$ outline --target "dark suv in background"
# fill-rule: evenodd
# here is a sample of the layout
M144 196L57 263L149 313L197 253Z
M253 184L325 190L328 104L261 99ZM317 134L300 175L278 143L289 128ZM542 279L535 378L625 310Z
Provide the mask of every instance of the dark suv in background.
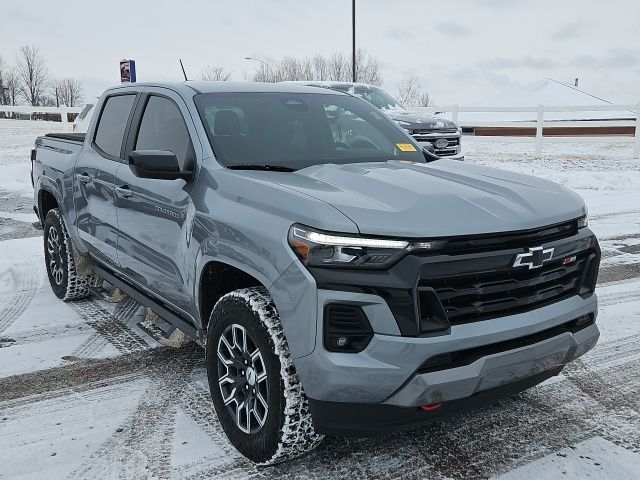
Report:
M316 81L302 81L300 82L287 82L328 88L345 92L362 98L381 110L409 134L423 147L438 157L445 157L452 159L464 160L461 150L461 130L454 122L438 117L421 113L411 112L396 99L380 88L375 86L361 83Z

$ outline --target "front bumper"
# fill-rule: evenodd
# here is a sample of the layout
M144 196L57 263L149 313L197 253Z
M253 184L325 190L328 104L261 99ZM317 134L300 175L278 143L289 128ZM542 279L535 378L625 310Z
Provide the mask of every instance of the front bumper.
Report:
M319 351L305 362L295 361L309 397L314 426L318 433L336 436L371 436L431 422L441 418L497 401L529 388L561 372L565 365L579 357L594 347L599 337L599 330L592 320L575 332L567 331L538 342L484 356L469 364L437 371L422 373L414 368L422 358L430 357L433 352L447 350L453 347L435 339L421 339L401 345L408 338L377 335L363 354L353 355L324 352L321 356ZM536 311L538 319L545 319L536 326L556 323L582 312L590 312L589 317L595 318L597 298L593 297L576 309L576 303L583 300L578 297ZM513 329L497 332L488 327L484 336L492 337L535 328L524 319L527 314L504 318L502 324L513 323ZM451 345L482 343L482 337L460 332L453 328ZM422 410L421 406L437 407L429 411ZM308 382L310 374L315 380Z
M430 423L439 419L469 410L481 407L487 404L509 397L534 386L561 372L562 367L545 371L530 377L501 386L479 392L469 397L444 403L438 408L428 412L418 408L405 408L384 404L346 403L327 402L310 399L310 406L314 424L314 428L317 433L332 436L348 436L365 437L379 435L405 428Z
M486 389L523 379L555 365L563 365L579 357L594 346L600 334L595 323L574 333L564 331L556 336L515 349L496 348L494 353L483 355L467 365L424 374L418 371L430 358L453 352L463 352L512 341L537 335L543 332L558 329L580 317L590 315L595 319L597 312L597 297L595 293L585 299L577 296L530 311L494 319L453 326L448 334L417 337L375 333L369 344L362 352L355 354L331 352L322 347L320 340L311 354L294 360L307 395L314 400L338 402L383 404L408 407L462 398ZM376 324L390 324L391 314L383 299L375 296L350 293L350 301L362 306L375 329ZM324 304L337 297L343 299L346 292L320 291L318 312L322 312ZM318 321L316 338L322 338L322 321Z

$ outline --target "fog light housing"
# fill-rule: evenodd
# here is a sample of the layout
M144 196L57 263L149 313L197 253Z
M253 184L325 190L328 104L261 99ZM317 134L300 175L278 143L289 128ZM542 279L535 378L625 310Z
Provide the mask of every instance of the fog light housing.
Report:
M325 348L329 351L347 353L357 353L365 349L373 336L373 332L364 312L360 306L348 304L330 303L325 306L323 322Z

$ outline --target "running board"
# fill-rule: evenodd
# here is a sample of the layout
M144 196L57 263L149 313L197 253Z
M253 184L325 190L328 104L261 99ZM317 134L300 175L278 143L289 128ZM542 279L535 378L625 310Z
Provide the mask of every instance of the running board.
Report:
M202 345L203 340L198 334L197 328L189 321L178 315L128 283L98 265L94 265L93 269L97 275L115 287L118 288L130 297L144 306L149 308L162 319L181 331L198 343Z

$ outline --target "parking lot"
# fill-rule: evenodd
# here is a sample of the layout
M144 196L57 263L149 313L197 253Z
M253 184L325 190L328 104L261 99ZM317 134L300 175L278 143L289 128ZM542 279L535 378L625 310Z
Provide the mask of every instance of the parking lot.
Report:
M538 478L543 474L565 478L602 477L637 478L640 461L640 162L631 158L631 144L566 144L545 146L542 159L534 159L530 144L465 141L466 161L542 176L562 183L582 194L589 206L591 226L600 239L603 255L599 284L601 340L594 350L552 379L514 398L437 423L374 439L327 438L317 450L304 458L274 467L256 468L233 449L219 426L209 398L203 350L191 343L179 348L163 346L153 327L145 323L145 309L129 298L114 301L106 295L68 304L58 301L48 285L43 258L41 232L35 228L28 182L28 153L35 137L56 128L53 123L0 120L0 466L0 478L133 478L440 478Z

